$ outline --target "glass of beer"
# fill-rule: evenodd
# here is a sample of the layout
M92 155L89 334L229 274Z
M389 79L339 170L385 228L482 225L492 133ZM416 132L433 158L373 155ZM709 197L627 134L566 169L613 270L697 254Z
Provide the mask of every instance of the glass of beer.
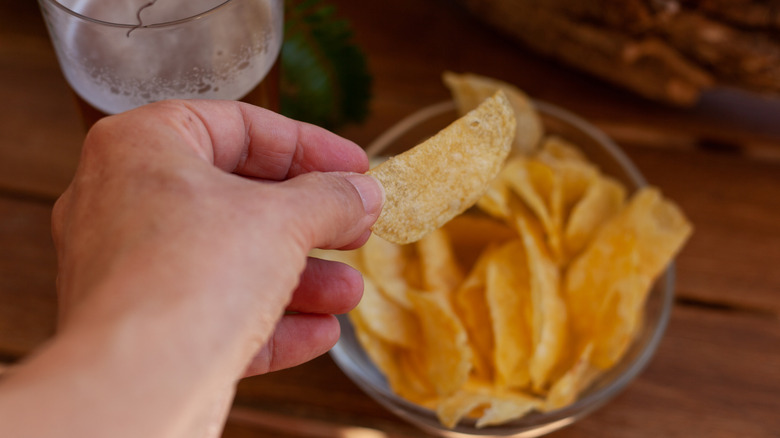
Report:
M38 0L64 76L76 95L85 124L88 128L101 117L122 112L151 102L173 98L242 100L278 111L279 85L278 60L283 38L283 0Z

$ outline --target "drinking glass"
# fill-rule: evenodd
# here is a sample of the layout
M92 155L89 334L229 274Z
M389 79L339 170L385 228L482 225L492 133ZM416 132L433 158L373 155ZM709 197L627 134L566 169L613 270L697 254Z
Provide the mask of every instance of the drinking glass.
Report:
M38 0L63 74L76 96L85 124L89 126L102 116L119 113L151 102L173 98L188 98L242 100L274 110L278 110L278 60L283 38L283 0Z

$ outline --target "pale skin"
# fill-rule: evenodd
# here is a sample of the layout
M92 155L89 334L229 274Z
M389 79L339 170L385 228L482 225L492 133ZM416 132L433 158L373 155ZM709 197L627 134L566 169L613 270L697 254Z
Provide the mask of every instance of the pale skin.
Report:
M356 248L366 241L383 203L383 191L375 179L363 174L369 166L364 152L355 144L319 128L293 121L263 109L233 102L173 101L157 103L99 121L87 135L74 181L54 206L53 235L58 255L59 320L57 333L48 343L0 378L0 437L219 437L239 379L297 365L326 352L337 340L340 330L334 315L354 308L362 294L362 278L346 265L306 257L312 248Z

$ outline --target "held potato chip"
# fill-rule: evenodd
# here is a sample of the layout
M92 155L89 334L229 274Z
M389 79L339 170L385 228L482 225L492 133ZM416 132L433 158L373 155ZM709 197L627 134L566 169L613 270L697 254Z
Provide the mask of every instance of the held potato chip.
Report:
M522 91L515 86L508 83L491 78L470 73L458 74L451 72L444 72L443 78L444 83L450 90L456 102L460 114L464 114L475 108L483 101L499 90L503 90L506 94L514 112L517 127L512 147L512 155L521 155L529 153L535 149L543 135L543 125L529 97Z
M402 244L416 241L432 230L437 228L475 204L498 173L509 152L515 132L514 115L505 94L501 90L475 109L457 120L434 136L413 148L382 163L368 172L379 180L386 192L386 202L373 230L377 235L393 242Z

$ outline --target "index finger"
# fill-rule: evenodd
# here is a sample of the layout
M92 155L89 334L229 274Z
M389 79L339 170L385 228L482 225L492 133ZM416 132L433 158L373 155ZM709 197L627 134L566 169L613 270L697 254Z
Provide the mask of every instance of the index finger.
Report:
M192 145L216 166L226 171L250 177L281 181L309 171L342 171L363 173L368 170L368 160L362 148L348 140L317 126L293 120L266 109L235 101L197 100L165 101L143 107L144 111L165 112L166 117L151 117L146 123L163 120L179 119L168 124L185 128L185 134L192 134Z

